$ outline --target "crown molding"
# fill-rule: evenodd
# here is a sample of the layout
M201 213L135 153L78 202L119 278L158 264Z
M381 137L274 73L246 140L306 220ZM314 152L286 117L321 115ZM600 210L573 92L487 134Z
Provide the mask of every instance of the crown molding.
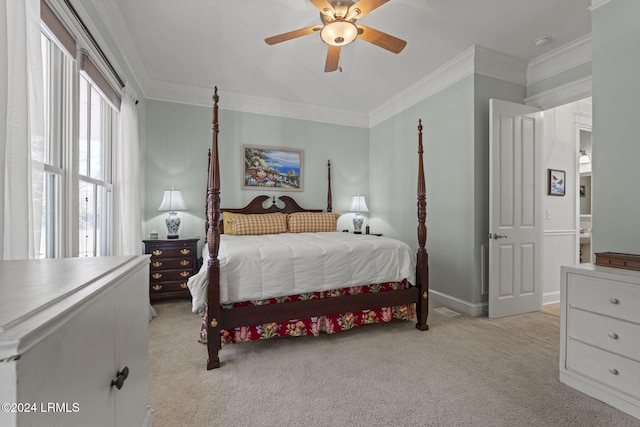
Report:
M525 100L526 104L538 107L544 110L552 108L575 101L592 96L592 76L588 76L583 78L527 98Z
M381 105L369 113L369 127L375 126L442 90L470 75L474 73L474 59L476 47L472 46L448 62L439 67L434 71L399 93L387 102Z
M219 89L221 100L220 108L230 110L272 116L349 126L367 128L369 123L367 114L308 104L279 100L271 98L254 96L236 92ZM212 95L215 89L155 81L151 82L148 99L208 107L213 106Z
M569 70L592 60L592 39L591 34L587 34L552 51L538 57L529 62L527 73L527 83L530 85L543 80L559 73Z
M490 49L479 46L475 46L475 64L474 73L481 74L521 85L527 85L527 61L522 60Z
M613 0L592 0L591 3L591 7L588 9L592 12L596 9L612 1Z
M526 78L527 62L480 46L474 45L403 91L387 102L378 107L369 114L369 127L373 127L450 86L468 76L477 73L523 85L526 85Z
M324 106L293 102L269 98L252 96L244 94L232 92L226 92L227 100L223 108L239 111L286 118L319 122L340 125L364 128L369 128L369 117L367 113L342 110Z

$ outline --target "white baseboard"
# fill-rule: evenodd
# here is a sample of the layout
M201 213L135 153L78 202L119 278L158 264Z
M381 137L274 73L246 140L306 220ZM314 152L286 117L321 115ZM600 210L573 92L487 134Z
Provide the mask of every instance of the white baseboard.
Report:
M557 291L550 292L543 294L543 305L558 303L560 302L560 292L559 290Z
M470 316L477 317L487 315L488 309L488 303L483 303L475 304L460 299L431 289L429 292L430 299L451 309L465 314Z
M474 304L460 299L434 290L429 291L430 300L439 304L441 304L451 309L473 317L486 316L488 312L488 302ZM560 302L560 291L543 294L543 305L558 303Z

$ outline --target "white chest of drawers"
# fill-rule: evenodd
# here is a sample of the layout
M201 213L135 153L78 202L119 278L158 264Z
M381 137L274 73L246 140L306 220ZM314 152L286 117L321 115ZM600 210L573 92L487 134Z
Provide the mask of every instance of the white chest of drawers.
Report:
M149 258L145 256L77 258L19 261L0 261L0 373L0 427L54 426L147 427L151 425L151 411L148 406L147 353Z
M561 267L561 331L560 354L560 381L574 388L640 419L640 272L597 266L590 264L584 265Z

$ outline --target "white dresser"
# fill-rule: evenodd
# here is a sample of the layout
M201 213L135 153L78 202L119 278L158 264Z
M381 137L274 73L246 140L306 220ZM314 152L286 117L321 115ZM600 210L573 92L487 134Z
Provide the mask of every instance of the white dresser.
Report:
M147 353L149 256L123 257L78 258L20 261L0 261L0 405L0 426L151 426L151 410L148 406Z
M561 268L561 331L560 354L560 381L640 419L640 271L625 270L588 264L581 265Z

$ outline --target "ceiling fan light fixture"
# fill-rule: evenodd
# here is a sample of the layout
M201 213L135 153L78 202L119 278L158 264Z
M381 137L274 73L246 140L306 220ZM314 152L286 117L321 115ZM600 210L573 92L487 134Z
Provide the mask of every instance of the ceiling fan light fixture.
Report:
M343 20L337 20L327 24L322 29L320 35L322 40L327 44L333 46L344 46L354 41L358 35L358 28L351 22Z

